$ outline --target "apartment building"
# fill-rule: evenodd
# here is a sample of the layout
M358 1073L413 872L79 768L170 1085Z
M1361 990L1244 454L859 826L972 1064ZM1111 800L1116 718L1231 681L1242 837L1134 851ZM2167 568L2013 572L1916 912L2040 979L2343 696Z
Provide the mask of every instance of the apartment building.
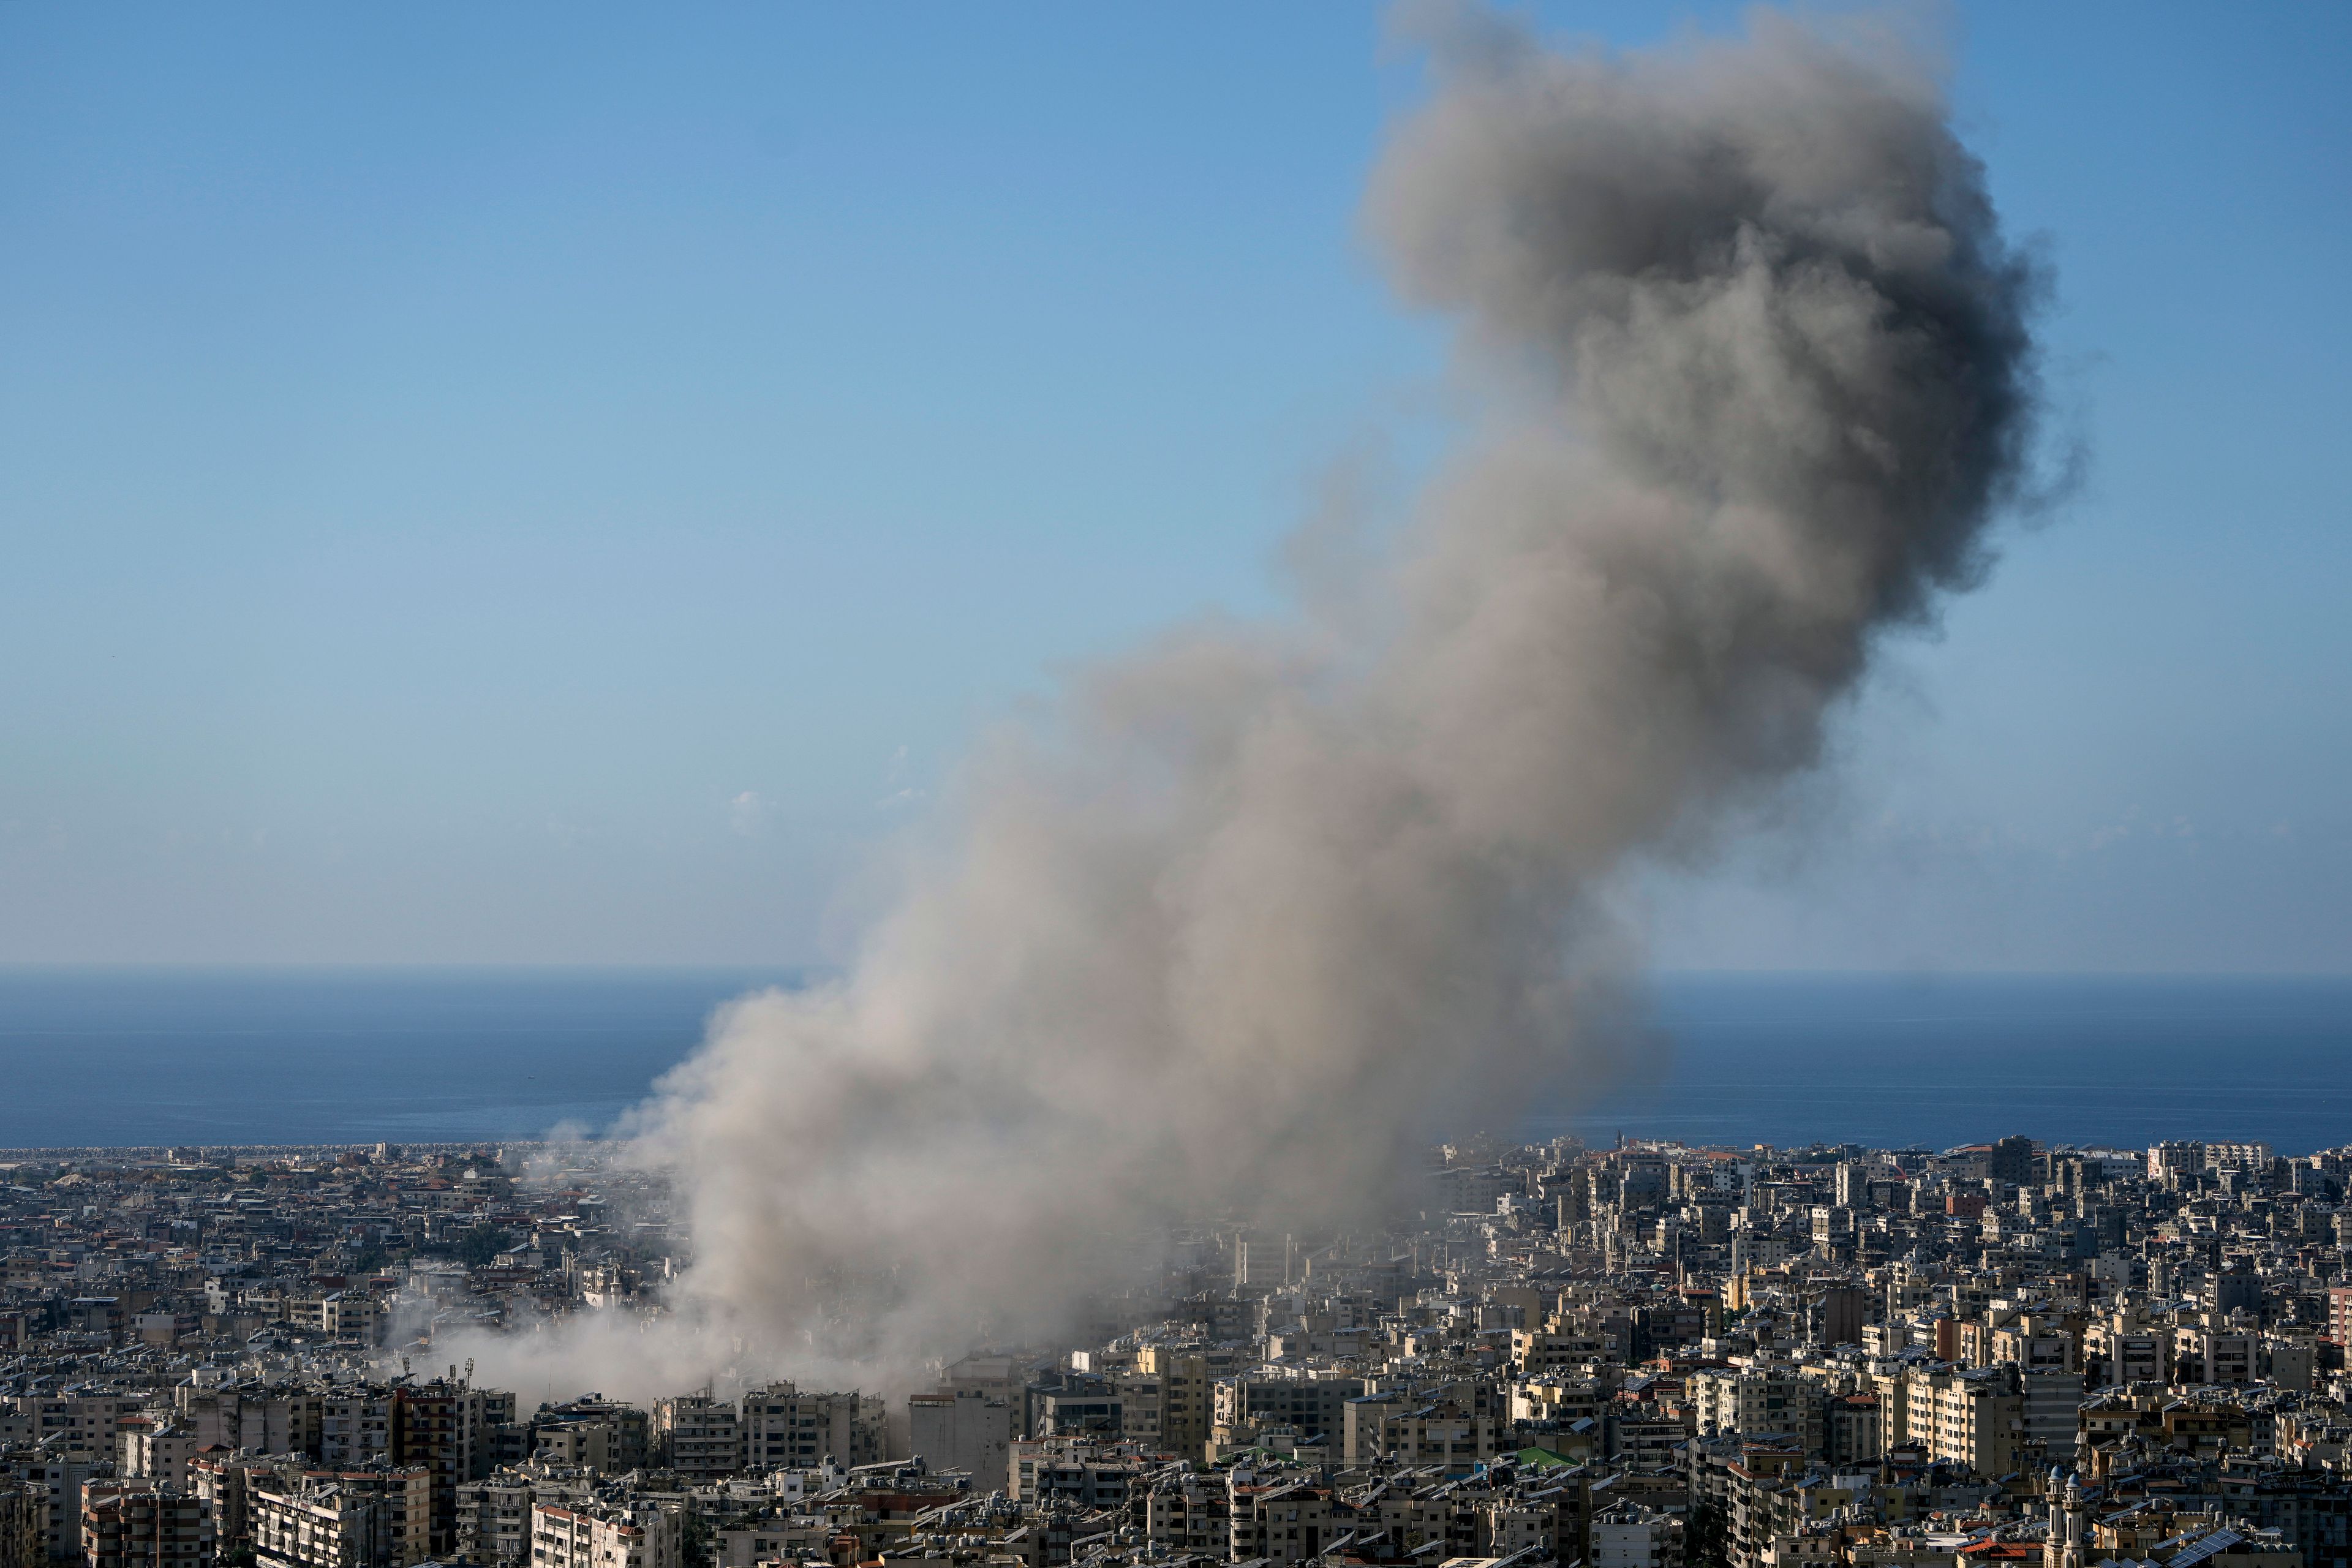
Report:
M432 1555L433 1488L431 1472L423 1466L354 1471L283 1470L249 1475L246 1500L248 1525L257 1568L405 1568Z
M214 1530L201 1502L193 1495L163 1482L144 1479L86 1481L81 1489L81 1534L85 1568L205 1568L214 1558Z
M737 1403L739 1439L744 1453L740 1464L751 1469L811 1468L829 1458L852 1468L884 1460L888 1444L886 1410L882 1397L850 1392L804 1393L789 1382L747 1389Z
M592 1503L573 1506L539 1505L532 1510L530 1538L532 1568L679 1568L681 1534L678 1513L668 1508L648 1505L632 1508L610 1507Z
M962 1471L971 1476L974 1488L988 1491L1006 1485L1011 1447L1014 1437L1013 1407L1008 1401L972 1389L912 1395L908 1402L908 1432L911 1449L935 1470Z

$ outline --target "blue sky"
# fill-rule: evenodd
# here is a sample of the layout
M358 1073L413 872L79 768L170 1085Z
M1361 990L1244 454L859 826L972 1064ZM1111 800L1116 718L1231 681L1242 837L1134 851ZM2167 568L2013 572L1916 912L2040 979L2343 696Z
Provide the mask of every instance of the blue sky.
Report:
M1362 177L1416 79L1359 6L701 7L684 16L599 7L0 9L0 961L793 963L843 955L868 900L870 861L973 731L1081 660L1203 609L1276 610L1276 553L1334 464L1381 443L1410 459L1442 437L1443 331L1393 309L1355 224ZM2015 231L2043 236L2060 286L2048 332L2053 393L2094 454L2089 485L2058 517L2011 534L1995 581L1892 658L1852 715L1838 762L1721 865L1644 876L1624 898L1661 963L1685 966L2352 970L2352 651L2345 258L2352 249L2352 9L2011 4L1941 12L1959 119ZM1737 23L1726 6L1551 5L1548 26L1626 46Z

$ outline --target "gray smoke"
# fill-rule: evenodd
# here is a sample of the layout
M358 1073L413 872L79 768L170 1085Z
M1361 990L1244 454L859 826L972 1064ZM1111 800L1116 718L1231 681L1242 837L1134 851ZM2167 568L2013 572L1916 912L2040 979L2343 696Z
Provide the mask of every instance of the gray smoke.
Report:
M1612 1072L1613 1031L1591 1026L1622 954L1593 907L1605 881L1638 853L1700 845L1734 808L1809 765L1883 633L1918 623L1983 573L1986 525L2020 494L2034 422L2031 268L2002 241L1977 162L1955 141L1933 74L1897 54L1763 16L1746 38L1626 58L1553 51L1490 14L1461 12L1436 30L1431 100L1399 127L1372 182L1367 221L1406 300L1459 320L1478 427L1334 614L1279 626L1196 626L1074 681L1046 719L1011 725L970 763L900 900L841 984L737 1003L666 1090L648 1148L680 1171L699 1258L688 1281L699 1310L786 1362L908 1365L984 1336L1045 1331L1078 1300L1126 1278L1170 1219L1267 1208L1326 1220L1378 1210L1427 1133L1475 1118L1506 1122L1534 1089Z

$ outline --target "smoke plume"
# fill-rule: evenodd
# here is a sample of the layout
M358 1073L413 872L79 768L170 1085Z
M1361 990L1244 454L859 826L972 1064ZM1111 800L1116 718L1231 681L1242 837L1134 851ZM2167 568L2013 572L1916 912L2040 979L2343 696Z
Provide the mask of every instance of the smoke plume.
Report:
M2033 430L2032 268L2002 240L1978 163L1954 138L1934 74L1896 51L1761 16L1745 37L1624 58L1556 51L1487 13L1456 12L1434 29L1429 100L1398 126L1372 180L1365 220L1404 300L1459 322L1461 374L1478 397L1475 430L1328 616L1188 627L1071 682L1046 716L1006 727L968 763L902 898L841 983L738 1002L666 1087L648 1147L678 1170L697 1249L690 1301L790 1364L908 1364L985 1336L1043 1332L1087 1294L1120 1280L1171 1219L1268 1208L1326 1220L1379 1210L1428 1132L1520 1105L1535 1087L1610 1071L1608 1032L1590 1026L1618 954L1593 906L1629 856L1701 844L1733 808L1810 765L1876 644L1982 575L1987 525L2021 493Z

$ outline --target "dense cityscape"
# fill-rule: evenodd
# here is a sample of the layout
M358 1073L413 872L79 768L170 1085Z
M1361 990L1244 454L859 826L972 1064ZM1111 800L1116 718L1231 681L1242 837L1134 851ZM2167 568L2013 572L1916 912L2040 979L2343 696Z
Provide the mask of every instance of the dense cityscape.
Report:
M2333 310L2352 244L2352 6L1382 0L1377 5L0 6L0 447L8 479L0 623L0 1568L2352 1568L2352 672L2349 314Z
M1069 1563L1589 1564L1593 1568L1957 1568L1961 1563L2344 1568L2352 1556L2346 1340L2352 1335L2352 1149L2283 1158L2263 1143L2167 1142L2144 1150L2081 1149L2017 1138L1949 1151L1466 1144L1432 1150L1417 1225L1315 1238L1209 1224L1171 1237L1164 1279L1093 1307L1096 1321L1064 1343L983 1347L929 1368L919 1389L702 1385L631 1403L592 1387L494 1388L435 1347L553 1331L583 1312L658 1320L691 1250L659 1182L593 1145L33 1151L6 1161L0 1333L0 1568L80 1562L91 1568L404 1568L425 1561L549 1568L719 1568L925 1561L1055 1568Z

